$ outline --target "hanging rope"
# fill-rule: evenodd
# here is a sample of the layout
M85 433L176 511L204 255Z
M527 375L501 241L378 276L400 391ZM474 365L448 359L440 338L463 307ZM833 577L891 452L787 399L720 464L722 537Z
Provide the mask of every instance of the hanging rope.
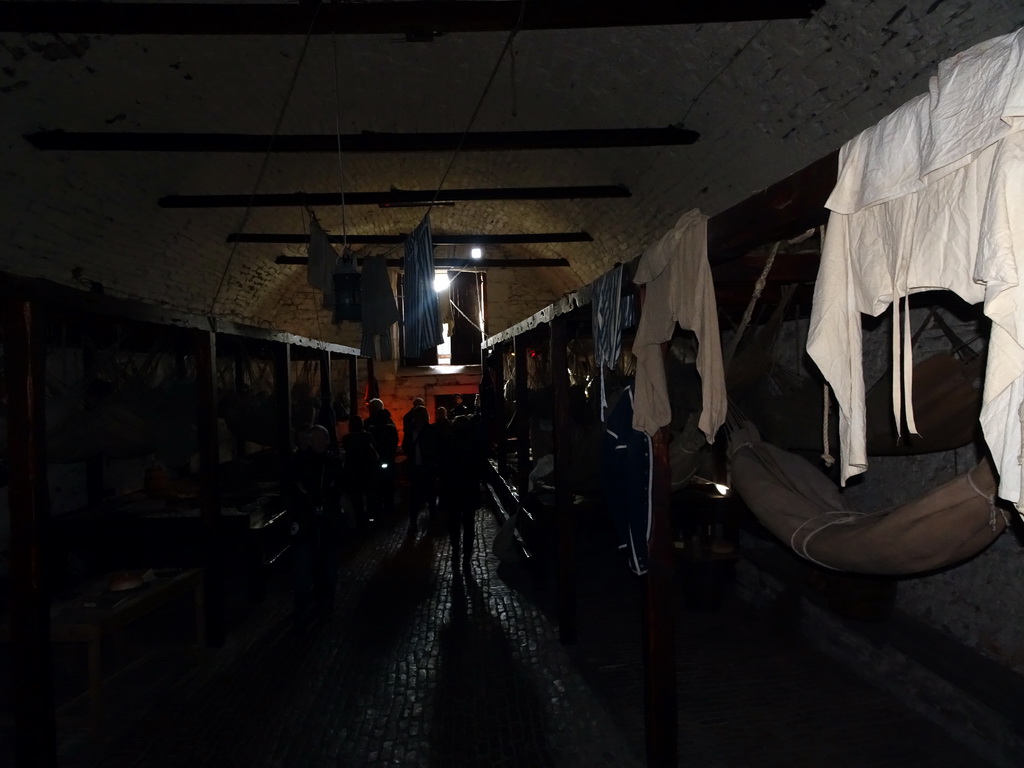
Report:
M767 277L771 270L777 253L781 244L780 240L779 242L774 243L761 273L755 284L753 293L735 333L723 362L727 369L734 356L741 339L752 316L753 310L765 287Z
M343 158L341 143L340 112L340 80L336 41L336 34L332 33L332 55L334 67L335 83L335 94L337 149L338 162L339 166L342 222L342 233L343 241L342 258L345 258L348 250L347 241L347 230L345 196L345 180Z
M279 112L275 126L266 150L252 191L240 224L237 231L242 234L251 214L253 201L263 179L275 141L278 135L299 75L308 47L321 4L319 2L314 4L314 11L284 101ZM213 314L222 291L224 282L232 264L238 245L237 238L232 247L218 283L209 311Z
M823 419L822 423L823 451L821 458L827 467L832 467L835 462L835 458L830 454L830 430L829 426L830 418L830 389L827 381L823 386Z

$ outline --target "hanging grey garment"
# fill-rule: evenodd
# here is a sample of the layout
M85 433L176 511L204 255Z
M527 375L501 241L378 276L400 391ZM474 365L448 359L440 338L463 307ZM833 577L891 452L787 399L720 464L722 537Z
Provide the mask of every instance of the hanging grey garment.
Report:
M391 326L399 320L398 308L387 271L386 259L378 257L363 258L361 288L362 316L363 331L377 334L390 333Z
M323 297L322 307L329 309L334 307L334 298L333 273L339 256L331 244L327 235L321 227L316 219L311 219L310 239L307 251L308 260L307 267L307 283L319 291Z
M405 356L418 358L425 350L439 346L443 341L439 312L437 293L434 289L435 270L429 216L425 216L423 220L405 241L405 293L404 297L405 319Z
M362 263L361 299L362 305L362 335L361 350L363 355L382 361L393 359L392 327L399 318L398 308L387 271L386 260L379 257L366 257Z

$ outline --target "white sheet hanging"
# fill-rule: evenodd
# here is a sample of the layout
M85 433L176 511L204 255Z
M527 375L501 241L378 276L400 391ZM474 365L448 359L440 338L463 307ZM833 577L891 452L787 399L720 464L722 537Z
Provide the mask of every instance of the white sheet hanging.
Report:
M1024 415L1024 305L1024 295L1018 280L1024 248L1024 30L981 44L942 63L927 95L916 98L842 147L837 185L827 204L832 211L822 253L807 349L833 387L840 405L841 481L866 470L866 460L860 312L876 315L894 303L894 372L905 360L903 383L894 375L894 404L898 426L901 394L911 391L909 337L898 321L898 300L916 292L941 288L952 290L970 303L985 301L985 312L993 321L981 419L985 435L1000 473L1000 496L1018 503L1021 491L1021 420ZM914 430L913 408L907 403L907 424Z
M702 409L699 425L708 442L712 442L726 415L727 401L715 294L707 254L707 217L695 208L681 216L674 228L646 249L640 260L634 282L648 286L633 347L633 353L637 360L636 395L634 404L633 427L652 436L672 419L660 344L671 339L676 324L695 333L698 343L696 364L702 385Z

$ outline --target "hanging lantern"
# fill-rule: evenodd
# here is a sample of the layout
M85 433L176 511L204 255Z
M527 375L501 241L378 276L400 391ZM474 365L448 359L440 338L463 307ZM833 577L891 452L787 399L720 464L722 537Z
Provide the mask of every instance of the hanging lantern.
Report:
M354 259L350 252L346 251L339 265L339 269L333 273L334 307L333 322L338 323L345 321L361 322L362 318L361 305L361 276L354 266Z

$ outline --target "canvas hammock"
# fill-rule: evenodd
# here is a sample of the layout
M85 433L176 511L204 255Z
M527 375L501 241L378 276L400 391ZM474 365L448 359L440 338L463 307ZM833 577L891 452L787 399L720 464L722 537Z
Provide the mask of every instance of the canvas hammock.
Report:
M972 557L992 543L1005 529L1006 519L993 503L997 485L991 465L986 460L964 474L904 504L872 514L851 509L833 482L807 460L764 442L751 422L743 422L731 430L729 447L733 487L763 525L802 557L831 569L874 575L910 575L939 569Z

